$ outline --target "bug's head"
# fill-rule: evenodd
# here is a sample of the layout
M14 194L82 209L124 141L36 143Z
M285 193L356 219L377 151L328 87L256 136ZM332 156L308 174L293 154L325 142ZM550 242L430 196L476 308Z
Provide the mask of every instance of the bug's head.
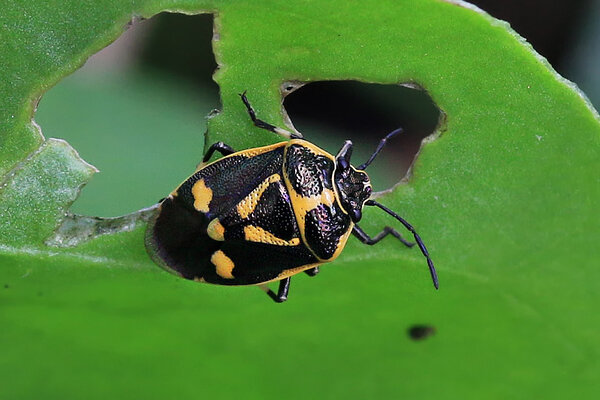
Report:
M350 164L350 158L352 150L352 142L346 141L344 145L336 157L336 168L334 178L334 183L337 189L342 207L350 216L353 222L358 222L362 216L362 209L365 203L370 197L372 190L369 177L365 171L357 169Z

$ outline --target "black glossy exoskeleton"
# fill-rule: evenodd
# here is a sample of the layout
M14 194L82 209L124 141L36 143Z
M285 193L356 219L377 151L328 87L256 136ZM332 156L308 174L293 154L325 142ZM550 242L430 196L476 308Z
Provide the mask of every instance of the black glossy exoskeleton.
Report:
M411 225L391 210L370 198L372 189L365 169L382 149L388 139L401 132L400 128L388 134L380 143L367 162L356 168L350 164L353 143L347 140L335 157L295 134L269 124L257 118L245 95L241 94L242 99L255 125L286 137L287 141L271 145L236 152L222 142L212 144L202 162L207 163L216 150L225 156L209 164L204 164L161 203L147 229L146 243L149 253L158 264L183 278L220 285L259 285L277 302L286 301L291 276L303 271L312 276L318 272L319 265L332 261L339 255L351 233L364 243L372 246L390 233L407 246L415 245L404 240L395 229L387 227L372 239L356 224L361 218L364 205L379 207L402 223L414 236L417 244L426 258L435 287L438 283L433 263L422 241ZM277 294L267 288L266 282L281 281Z

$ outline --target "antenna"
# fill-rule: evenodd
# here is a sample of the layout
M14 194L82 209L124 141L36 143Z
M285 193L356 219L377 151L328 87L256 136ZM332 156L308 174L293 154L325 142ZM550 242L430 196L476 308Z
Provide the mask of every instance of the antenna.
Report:
M403 132L403 128L399 128L395 130L386 135L379 143L375 151L374 152L366 162L358 167L359 170L364 170L369 166L386 144L387 140Z
M437 274L433 263L425 246L420 237L413 227L405 220L397 214L385 206L373 200L367 200L364 205L370 206L374 206L378 207L388 214L392 216L402 223L405 227L408 230L412 233L423 255L426 257L432 280L435 288L439 290L439 284ZM380 146L383 147L383 146L380 142ZM391 134L386 137L387 139ZM384 142L385 138L381 141ZM370 157L374 159L374 156Z

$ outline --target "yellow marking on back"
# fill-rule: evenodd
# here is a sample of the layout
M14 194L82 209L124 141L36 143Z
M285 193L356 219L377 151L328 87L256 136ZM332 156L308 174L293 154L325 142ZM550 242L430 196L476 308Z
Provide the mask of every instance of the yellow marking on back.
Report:
M204 213L209 212L209 204L213 197L213 193L211 189L206 186L204 179L199 179L193 186L191 190L194 198L194 205L195 209Z
M283 246L296 246L300 244L300 238L293 238L288 241L277 237L271 233L257 226L250 225L244 227L245 240L253 242L263 243L276 245Z
M220 241L224 241L224 237L225 229L218 219L213 219L209 224L207 228L207 232L208 236L214 240Z
M297 193L290 185L289 191L290 197L294 210L302 211L301 214L304 217L307 212L315 208L320 204L324 204L330 207L335 203L336 199L335 193L330 189L324 189L321 193L314 196L308 197L303 196Z
M296 192L291 185L287 185L288 190L293 209L303 241L307 243L305 236L305 226L306 214L310 211L316 208L319 204L324 204L330 207L336 202L336 196L332 189L325 189L319 194L309 197L304 197ZM307 247L311 252L312 254L320 260L312 251L308 245ZM333 260L333 258L326 260L328 261Z
M288 142L280 142L275 144L243 150L237 153L234 154L238 155L242 155L248 157L253 157L273 150L280 147L287 145Z
M220 250L216 250L211 257L211 262L216 268L216 273L223 278L228 279L234 279L234 276L232 275L232 271L234 267L234 262L230 258L226 256L224 252Z
M273 174L266 179L262 182L251 192L241 201L237 204L237 211L241 218L247 218L253 212L264 192L270 184L281 180L281 176L278 174Z
M339 208L344 214L348 214L343 208L340 201L335 184L332 181L333 190L324 188L322 192L312 197L306 197L299 194L295 191L291 184L285 166L283 170L286 184L296 219L300 232L302 240L306 244L305 228L306 214L320 204L324 204L330 207L336 202ZM334 168L332 176L335 176L335 172L336 166L335 161L335 157L317 146L311 143L301 139L293 139L288 142L288 147L294 144L297 144L309 149L311 152L328 158L334 162ZM347 232L339 239L337 248L331 258L327 259L322 259L318 257L308 245L305 245L309 250L319 261L326 262L333 261L342 251L354 225L351 221ZM283 157L285 161L287 154L287 147Z

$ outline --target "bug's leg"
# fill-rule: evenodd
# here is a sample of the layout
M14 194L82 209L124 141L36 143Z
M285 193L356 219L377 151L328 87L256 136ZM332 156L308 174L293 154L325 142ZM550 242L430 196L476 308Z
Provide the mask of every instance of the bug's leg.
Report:
M305 271L304 272L308 275L312 277L316 276L319 272L319 267L316 267L309 269Z
M386 135L379 143L376 149L366 162L358 167L357 169L362 170L366 169L381 151L389 139L403 132L403 128L399 128L395 130Z
M369 245L373 245L377 243L385 237L390 234L395 237L407 247L413 247L416 243L408 241L401 236L397 231L387 225L383 230L373 237L371 237L365 232L357 225L355 225L352 230L352 234L356 237L363 243Z
M286 138L287 139L300 139L303 137L297 133L291 132L287 130L277 127L262 120L257 118L255 112L246 96L246 92L242 92L240 96L243 102L246 107L247 111L255 126L270 131Z
M266 284L258 286L263 290L277 303L281 303L287 300L291 278L289 277L284 279L280 280L279 286L277 294L270 289L268 287Z
M422 240L414 228L405 220L396 213L385 206L379 203L374 200L367 200L364 204L368 206L375 206L381 209L389 215L393 217L403 224L406 229L410 231L413 235L419 248L426 259L430 272L431 277L435 288L438 289L439 287L438 279L436 271L432 260Z
M211 158L215 151L217 151L223 155L224 156L234 153L235 151L233 148L226 144L222 142L216 142L211 145L206 153L203 158L202 162L205 163Z

